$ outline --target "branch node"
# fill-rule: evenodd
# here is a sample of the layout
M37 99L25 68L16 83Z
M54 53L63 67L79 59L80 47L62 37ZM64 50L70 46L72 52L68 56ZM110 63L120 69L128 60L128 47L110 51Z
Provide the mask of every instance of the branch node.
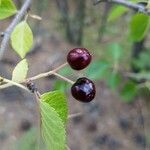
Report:
M34 93L38 90L37 89L35 85L31 80L27 80L26 83L26 85L30 92L31 91L33 93Z

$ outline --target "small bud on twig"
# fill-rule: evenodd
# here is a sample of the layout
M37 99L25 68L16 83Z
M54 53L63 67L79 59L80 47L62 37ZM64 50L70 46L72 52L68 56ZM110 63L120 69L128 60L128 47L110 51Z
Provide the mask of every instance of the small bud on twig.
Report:
M38 90L36 89L38 88L36 88L34 83L30 80L29 79L26 83L27 88L33 93Z

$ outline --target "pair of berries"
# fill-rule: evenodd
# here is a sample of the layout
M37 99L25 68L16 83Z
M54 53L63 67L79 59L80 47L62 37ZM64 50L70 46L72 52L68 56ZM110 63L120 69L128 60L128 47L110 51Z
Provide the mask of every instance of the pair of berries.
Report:
M72 85L71 90L72 96L79 101L84 102L89 102L93 100L96 92L94 83L89 79L85 77L84 77L77 79L77 81ZM67 57L67 61L69 65L70 65L72 69L77 70L81 70L87 67L90 63L92 58L88 50L84 48L74 48L68 53Z

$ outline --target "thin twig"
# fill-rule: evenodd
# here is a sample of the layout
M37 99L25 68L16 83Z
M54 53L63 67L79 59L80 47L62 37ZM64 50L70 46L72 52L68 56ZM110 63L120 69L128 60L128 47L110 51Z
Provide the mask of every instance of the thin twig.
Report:
M18 87L27 91L29 91L26 87L22 85L11 80L10 80L3 78L3 82L5 82L9 84L14 85Z
M38 20L42 20L42 18L40 16L31 14L29 12L29 16L34 19Z
M30 80L33 81L41 78L46 77L51 75L55 72L66 66L68 63L65 63L61 65L55 69L47 72L43 73L40 74L35 76L28 79L26 80ZM24 82L26 82L25 80Z
M141 80L145 80L150 81L150 76L148 74L140 73L139 73L125 72L124 75L126 77L132 78L138 81Z
M118 4L126 7L134 10L142 13L150 15L150 10L147 9L142 5L128 1L129 0L94 0L94 5L96 5L102 2L106 2Z
M77 113L75 114L70 114L68 117L68 119L71 119L82 115L82 113Z
M23 5L21 9L20 9L11 23L8 27L4 32L4 36L0 47L0 61L2 58L5 50L6 50L9 39L12 32L15 27L22 18L26 12L30 5L31 1L32 0L25 0Z
M53 76L54 75L65 81L67 81L69 83L74 84L74 81L71 80L55 72L53 72Z
M28 81L32 81L42 78L52 75L54 75L72 84L75 83L71 80L70 80L67 78L61 75L60 75L57 73L55 72L66 66L68 64L66 63L63 64L55 69L44 73L39 74L33 77L31 77L19 83L16 83L20 85L22 83L26 83ZM9 83L1 85L0 88L1 89L7 88L14 85L15 84L13 84L9 82Z

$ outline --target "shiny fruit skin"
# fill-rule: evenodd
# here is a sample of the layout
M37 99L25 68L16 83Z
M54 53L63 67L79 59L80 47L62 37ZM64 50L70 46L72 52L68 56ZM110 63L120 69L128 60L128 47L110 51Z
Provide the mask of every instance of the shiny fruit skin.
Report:
M76 48L72 49L68 54L67 57L67 61L69 65L70 65L72 69L77 70L81 70L87 67L90 63L92 58L89 52L86 48Z
M87 103L93 100L95 96L96 92L95 86L93 82L87 78L85 77L81 77L83 78L80 78L72 85L71 90L72 95L76 100Z

